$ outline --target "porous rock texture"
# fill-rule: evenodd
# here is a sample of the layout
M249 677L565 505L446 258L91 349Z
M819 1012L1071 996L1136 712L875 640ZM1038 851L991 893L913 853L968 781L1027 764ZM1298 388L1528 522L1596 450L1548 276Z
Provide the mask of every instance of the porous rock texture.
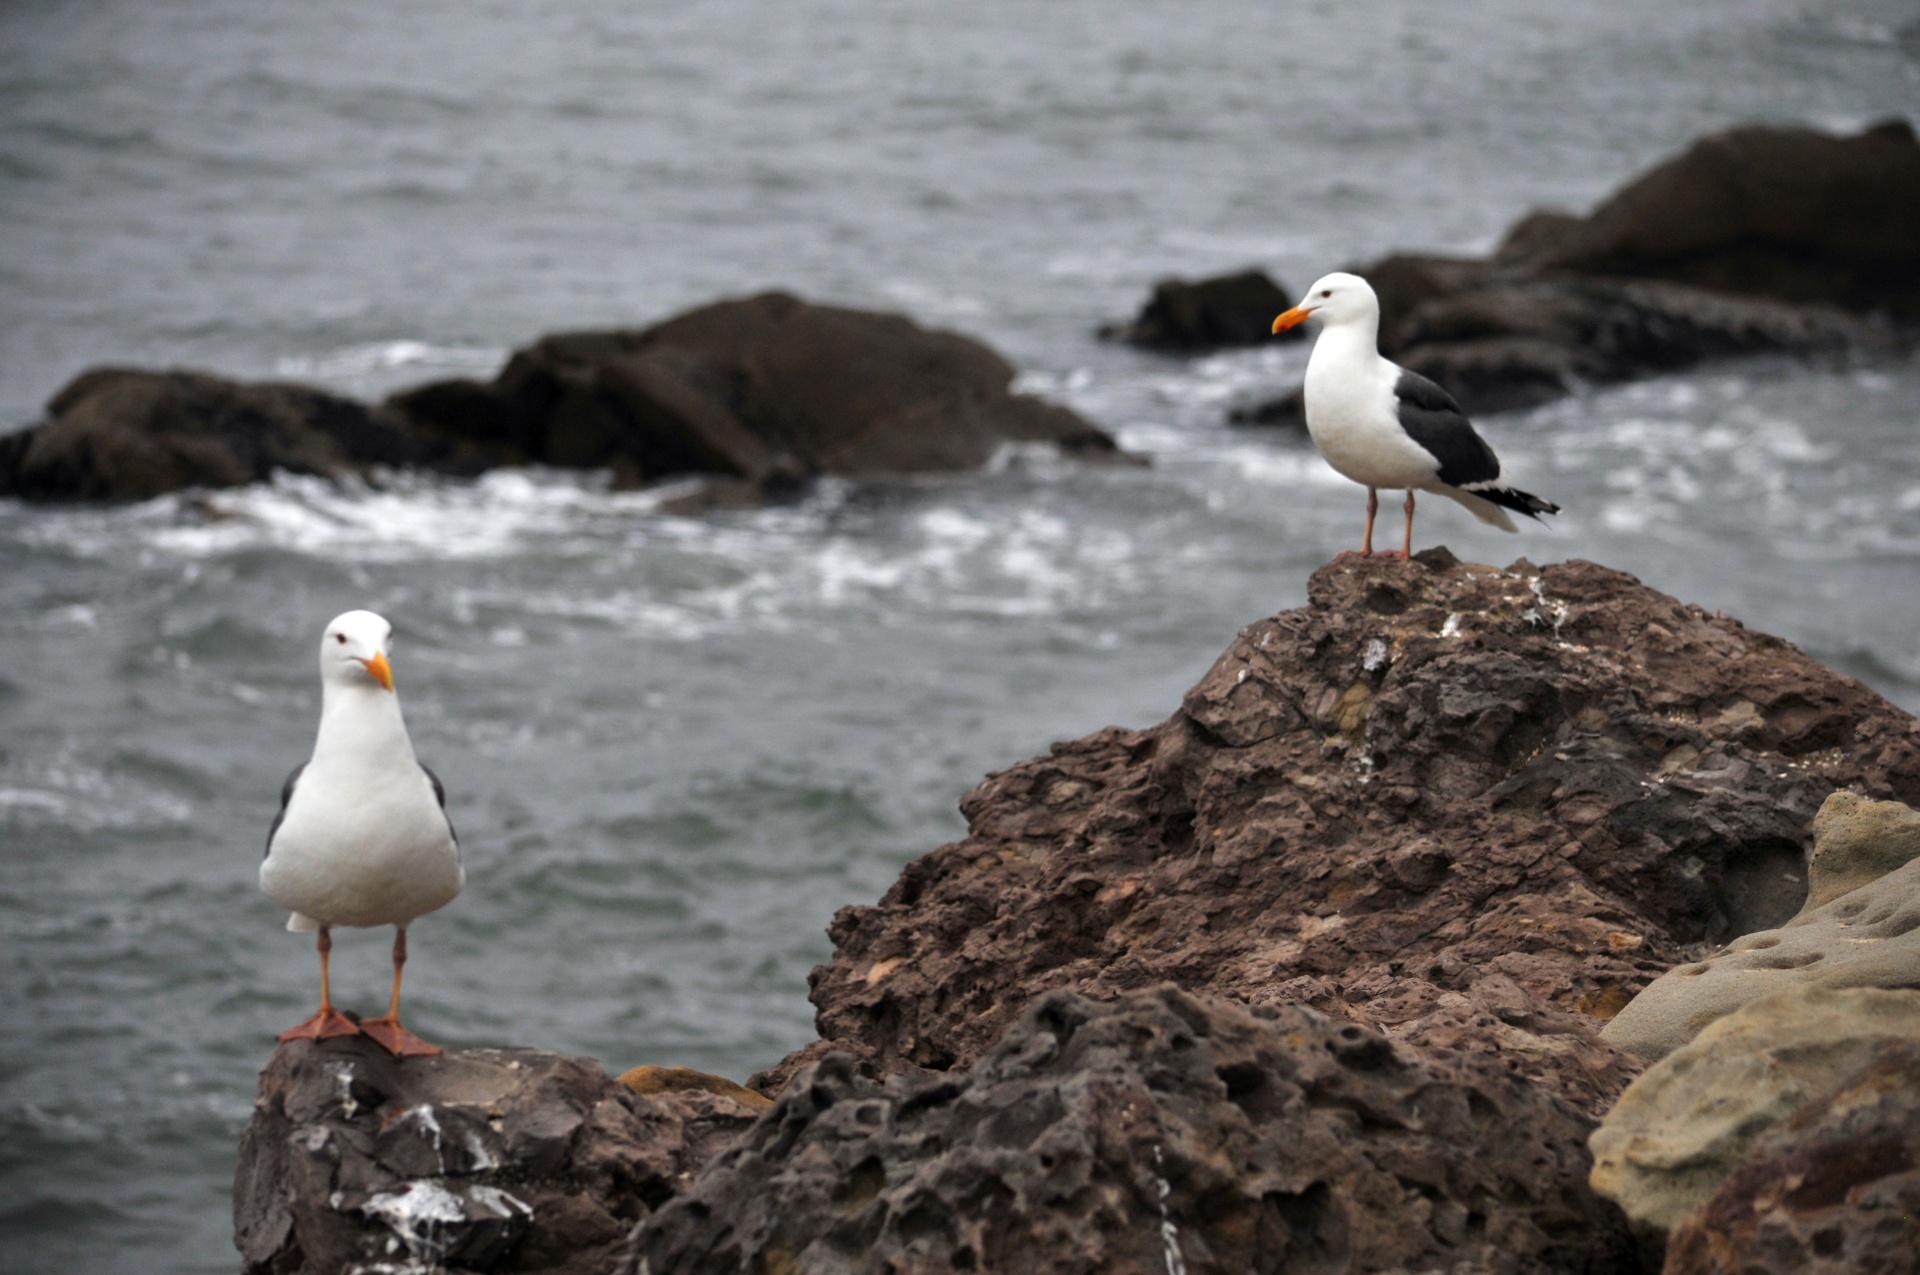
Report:
M1241 1007L1162 986L1103 1004L1066 991L1042 997L966 1075L892 1079L884 1085L857 1076L847 1055L833 1054L801 1074L768 1115L689 1190L652 1215L637 1232L632 1271L679 1274L1018 1271L1214 1275L1291 1272L1593 1272L1636 1270L1624 1218L1584 1188L1583 1117L1486 1058L1421 1054L1298 1006Z
M1751 355L1835 356L1885 353L1910 342L1920 314L1920 146L1909 123L1894 120L1847 138L1796 127L1746 126L1700 138L1683 154L1630 181L1587 217L1536 211L1516 223L1490 259L1397 254L1353 268L1371 281L1381 300L1381 352L1447 388L1470 413L1525 408L1560 397L1584 383L1616 382L1686 368L1708 360ZM1283 398L1237 411L1241 424L1297 425L1302 420Z
M1635 1080L1591 1137L1594 1188L1617 1202L1635 1222L1660 1231L1668 1231L1709 1200L1730 1172L1749 1156L1758 1138L1836 1090L1846 1075L1887 1042L1920 1043L1920 992L1804 986L1773 993L1723 1018Z
M1783 927L1750 933L1700 960L1676 966L1644 989L1603 1028L1604 1039L1647 1060L1659 1059L1685 1044L1714 1022L1764 996L1794 986L1920 989L1920 861L1914 861L1817 909L1797 915Z
M261 1077L255 1113L243 1136L235 1182L235 1238L247 1275L340 1275L343 1271L458 1271L599 1275L611 1269L637 1220L684 1187L693 1172L750 1123L762 1108L698 1088L644 1096L606 1076L592 1060L524 1049L450 1051L437 1057L397 1060L364 1037L298 1042L279 1046Z
M1271 332L1274 318L1294 304L1282 285L1257 268L1241 272L1194 281L1168 279L1158 282L1133 322L1101 328L1100 336L1154 349L1185 353L1302 339L1305 334L1297 327L1278 334Z
M1833 1092L1757 1140L1746 1161L1732 1171L1709 1202L1675 1229L1667 1248L1666 1275L1909 1275L1920 1268L1920 1043L1885 1040L1869 1051Z
M1006 442L1047 442L1082 458L1117 455L1113 439L1066 408L1010 390L1016 370L990 348L958 334L924 329L903 316L810 304L781 292L708 305L643 330L561 333L516 352L492 383L457 380L427 385L392 396L388 405L428 433L495 450L503 457L562 466L611 466L619 480L633 484L688 473L720 474L763 488L814 474L868 476L970 468L984 463Z
M265 480L275 471L341 478L376 465L463 469L452 447L423 440L387 414L350 399L305 386L274 383L244 384L192 371L151 371L111 367L91 370L74 379L48 402L45 422L0 439L0 495L52 500L145 498L189 487L229 487Z
M1597 1117L1642 1064L1597 1038L1598 1027L1653 978L1711 944L1791 918L1804 898L1805 828L1827 793L1841 785L1879 796L1920 797L1920 728L1907 714L1784 642L1648 589L1629 576L1588 562L1497 568L1460 563L1442 548L1405 560L1343 556L1314 573L1307 606L1248 626L1168 721L1144 730L1109 728L993 775L962 800L970 835L913 861L876 906L843 908L829 928L837 951L810 979L822 1043L752 1082L769 1093L827 1048L848 1049L870 1073L963 1069L981 1056L1033 997L1058 987L1107 999L1165 981L1254 1005L1303 1003L1415 1044L1492 1055Z

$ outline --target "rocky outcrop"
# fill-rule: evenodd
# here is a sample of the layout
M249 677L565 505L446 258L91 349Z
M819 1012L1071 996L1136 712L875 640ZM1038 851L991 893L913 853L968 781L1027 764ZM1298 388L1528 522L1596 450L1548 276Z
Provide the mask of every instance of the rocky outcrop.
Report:
M1659 279L1727 292L1920 318L1920 149L1912 124L1896 119L1846 138L1803 128L1748 125L1700 138L1686 152L1628 183L1585 218L1536 212L1510 230L1495 259L1539 271Z
M1168 721L1147 730L1107 729L996 774L962 800L970 835L914 861L876 906L843 909L830 928L836 955L810 979L820 1035L881 1075L918 1068L956 1072L977 1061L1035 996L1060 987L1107 999L1165 981L1253 1005L1305 1004L1411 1043L1495 1056L1592 1115L1602 1113L1641 1064L1594 1034L1640 988L1705 945L1786 921L1803 903L1806 825L1833 788L1920 799L1920 727L1858 682L1825 669L1788 644L1669 598L1594 563L1473 567L1438 549L1409 561L1340 557L1312 577L1308 606L1249 626ZM757 1079L772 1092L817 1050Z
M1730 1173L1748 1157L1760 1135L1781 1126L1840 1087L1842 1080L1886 1042L1920 1043L1920 992L1808 987L1775 992L1714 1023L1691 1042L1636 1079L1592 1136L1594 1188L1619 1203L1633 1221L1664 1232L1707 1203Z
M1294 1006L1241 1007L1160 987L1104 1004L1065 991L1044 996L967 1074L876 1083L857 1077L845 1055L831 1055L803 1073L764 1120L689 1191L650 1216L636 1237L634 1270L692 1275L750 1272L1008 1271L1373 1272L1634 1270L1624 1219L1583 1187L1582 1117L1485 1058L1422 1056L1371 1031Z
M266 480L274 471L340 477L376 466L427 466L472 471L452 447L420 438L389 415L355 401L298 384L244 384L197 372L99 368L77 377L48 402L45 422L0 440L0 495L44 499L140 499L189 487L228 487Z
M1100 337L1167 352L1192 353L1303 338L1304 333L1294 328L1275 336L1271 329L1274 318L1294 303L1283 287L1258 268L1196 281L1169 279L1159 281L1133 321L1101 328Z
M1117 455L1112 438L1063 407L1009 390L1016 370L986 346L956 334L923 329L902 316L812 305L784 293L712 304L644 330L557 334L516 352L493 382L448 381L396 394L388 405L426 433L498 450L499 455L560 466L608 466L627 484L692 473L725 475L763 488L817 474L868 476L960 469L981 465L1008 442L1045 442L1082 458Z
M1515 225L1493 258L1471 259L1400 253L1354 269L1372 282L1381 300L1380 349L1390 357L1445 386L1470 413L1511 410L1550 401L1585 383L1617 382L1691 367L1707 360L1753 355L1835 356L1897 348L1920 320L1920 153L1911 126L1896 121L1847 138L1796 128L1746 127L1704 137L1683 155L1632 181L1585 218L1537 211ZM1239 423L1293 425L1301 418L1282 401L1239 409Z
M377 466L410 466L470 475L494 466L536 463L567 468L609 468L622 487L696 474L714 481L697 503L755 503L816 475L866 477L975 467L1007 443L1045 443L1079 459L1121 458L1111 437L1063 407L1010 390L1016 370L986 346L957 334L923 329L902 316L819 306L776 293L704 307L644 330L553 334L515 353L494 381L446 380L399 393L377 408L299 385L238 383L198 373L102 368L84 373L50 401L44 423L0 439L0 495L44 499L138 499L191 487L225 487L265 480L275 471L341 477Z
M1750 933L1701 960L1679 965L1641 991L1605 1028L1602 1035L1612 1044L1650 1060L1661 1058L1693 1039L1712 1023L1765 996L1794 986L1920 988L1920 861L1915 861L1812 911L1795 916L1786 926Z
M692 1087L645 1097L605 1075L593 1061L532 1050L467 1050L399 1061L363 1037L282 1044L262 1074L254 1115L243 1136L235 1182L235 1240L248 1275L335 1275L346 1270L442 1270L601 1275L613 1267L635 1223L686 1186L692 1174L750 1124L761 1108Z
M1758 1139L1747 1160L1730 1173L1708 1203L1676 1229L1667 1247L1666 1275L1908 1275L1920 1267L1920 1046L1908 1041L1883 1041L1872 1048L1832 1093Z

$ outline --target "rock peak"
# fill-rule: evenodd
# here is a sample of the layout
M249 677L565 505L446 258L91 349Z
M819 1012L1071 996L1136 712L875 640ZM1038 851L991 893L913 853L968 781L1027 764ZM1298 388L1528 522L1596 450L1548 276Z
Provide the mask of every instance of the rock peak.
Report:
M1920 730L1909 716L1788 644L1588 561L1485 567L1436 548L1408 560L1340 556L1312 575L1308 605L1248 625L1165 723L1145 730L1108 728L992 775L960 803L970 833L914 862L876 906L844 908L830 928L837 952L811 979L820 1034L875 1074L969 1066L1038 993L1063 986L1104 999L1164 981L1254 1005L1301 1002L1421 1045L1492 1052L1588 1112L1601 1112L1642 1064L1599 1041L1595 1031L1650 980L1709 944L1785 921L1804 902L1806 828L1827 793L1842 786L1872 795L1920 798ZM776 1084L821 1051L814 1047L762 1079Z

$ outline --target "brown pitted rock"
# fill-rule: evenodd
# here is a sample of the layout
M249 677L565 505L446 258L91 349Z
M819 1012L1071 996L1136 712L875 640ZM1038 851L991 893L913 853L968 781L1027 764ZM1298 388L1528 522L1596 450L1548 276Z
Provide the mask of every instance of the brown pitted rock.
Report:
M644 330L564 333L547 337L515 354L494 382L448 381L404 391L388 403L426 432L556 466L610 466L624 482L650 481L686 473L716 473L771 487L813 474L868 476L960 469L981 465L1005 442L1047 442L1077 456L1117 456L1112 438L1063 407L1009 390L1016 370L987 346L953 333L923 329L902 316L810 304L784 293L771 293L702 307Z
M1295 303L1283 287L1259 268L1196 281L1165 279L1156 284L1150 297L1132 323L1102 327L1100 336L1158 350L1187 353L1300 339L1305 335L1297 328L1276 335L1271 331L1274 318Z
M1920 798L1920 725L1855 680L1827 670L1787 643L1670 598L1594 563L1476 567L1435 549L1408 561L1341 556L1311 578L1308 606L1249 626L1167 722L1147 730L1107 729L991 776L962 801L970 836L911 862L877 906L844 908L829 928L837 953L810 977L821 1037L854 1045L876 1071L962 1068L978 1058L1035 995L1061 987L1108 999L1162 981L1255 1004L1299 1002L1420 1042L1492 1054L1597 1116L1642 1065L1596 1038L1596 1030L1646 983L1711 943L1786 920L1802 905L1807 823L1833 788ZM793 1070L782 1066L756 1082L772 1092Z
M365 1038L282 1044L262 1074L254 1115L242 1138L234 1195L235 1237L247 1275L335 1275L348 1270L440 1270L597 1275L609 1270L635 1223L686 1185L692 1175L754 1120L760 1108L700 1090L644 1097L605 1075L593 1061L533 1050L453 1050L437 1057L397 1060Z
M1584 1187L1586 1118L1486 1058L1418 1054L1371 1031L1294 1006L1242 1007L1161 987L1104 1004L1064 991L1044 996L967 1075L872 1082L857 1078L844 1055L831 1055L803 1073L745 1139L637 1231L632 1270L692 1275L993 1271L1218 1275L1290 1272L1597 1272L1637 1270L1624 1218Z
M1881 1042L1833 1092L1757 1142L1747 1160L1730 1174L1710 1201L1676 1229L1667 1247L1666 1275L1909 1275L1920 1268L1920 1045L1902 1041Z
M426 465L460 469L454 449L420 439L388 415L352 400L300 385L270 383L244 384L198 372L97 368L78 376L48 402L46 422L0 440L0 494L37 499L141 499L189 487L228 487L266 480L275 470L338 477L376 466Z
M1618 191L1586 218L1537 213L1512 228L1497 259L1536 270L1657 278L1722 291L1836 305L1858 311L1883 310L1920 320L1920 146L1910 123L1897 119L1847 138L1803 128L1747 126L1702 137L1683 154L1653 169Z

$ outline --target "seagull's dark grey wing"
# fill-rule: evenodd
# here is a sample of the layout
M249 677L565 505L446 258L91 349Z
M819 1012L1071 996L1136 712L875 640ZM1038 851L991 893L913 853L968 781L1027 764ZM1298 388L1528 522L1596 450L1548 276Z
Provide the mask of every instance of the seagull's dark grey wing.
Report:
M1539 520L1540 513L1558 513L1558 505L1509 486L1501 479L1501 465L1490 446L1477 433L1455 400L1441 386L1415 373L1402 369L1394 388L1398 420L1404 431L1439 462L1438 481Z
M1500 477L1500 464L1489 445L1479 436L1455 400L1438 384L1413 372L1402 370L1394 388L1399 423L1410 437L1440 462L1438 480L1446 485L1471 489L1471 484L1495 481Z
M446 815L446 797L443 783L433 771L425 765L421 765L421 769L429 780L448 826L449 834L453 838L457 852L459 846L457 832L451 822L450 816Z
M308 763L304 762L291 771L282 787L280 807L270 826L263 858L270 853L273 840L284 820L291 798L295 791L298 782Z

